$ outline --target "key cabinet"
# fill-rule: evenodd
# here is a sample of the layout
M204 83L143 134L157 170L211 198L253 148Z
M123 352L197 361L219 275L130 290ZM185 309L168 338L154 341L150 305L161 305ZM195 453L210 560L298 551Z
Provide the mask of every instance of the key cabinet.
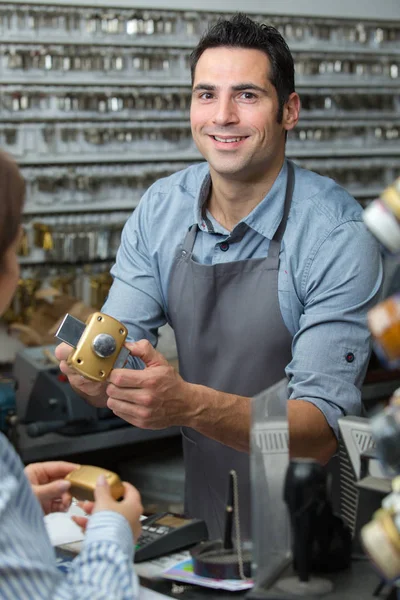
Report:
M31 280L29 290L48 285L57 286L99 309L110 282L107 274L116 252L122 226L148 186L157 179L202 159L191 139L189 122L190 88L188 57L202 32L214 21L244 7L241 2L125 1L44 1L40 2L0 2L0 145L18 160L27 183L23 242L21 246L21 286ZM301 121L288 138L287 154L301 165L336 179L365 206L400 174L400 7L389 1L380 3L377 19L367 2L338 1L333 9L328 2L261 2L249 0L245 8L254 19L272 24L281 31L293 52L296 68L296 85L302 101ZM23 322L24 314L17 314L13 315Z

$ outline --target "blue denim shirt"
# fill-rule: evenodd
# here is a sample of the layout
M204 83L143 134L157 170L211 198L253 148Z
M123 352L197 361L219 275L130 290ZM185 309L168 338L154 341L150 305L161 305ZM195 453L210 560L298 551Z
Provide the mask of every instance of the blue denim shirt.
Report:
M347 192L332 180L294 165L295 182L291 209L281 247L278 292L283 320L293 337L292 360L287 366L290 398L307 400L319 408L337 435L337 419L346 414L361 414L361 387L370 354L370 337L366 320L367 312L377 300L382 280L382 266L378 245L362 223L362 208ZM103 310L126 324L131 339L147 338L154 346L157 342L157 329L166 322L169 277L175 256L190 226L197 222L199 229L194 249L194 260L208 265L267 256L270 242L282 218L287 174L286 160L268 195L229 233L204 208L211 182L207 163L198 164L158 181L149 188L124 228L116 262L112 270L114 281ZM228 250L221 250L220 242L228 242Z

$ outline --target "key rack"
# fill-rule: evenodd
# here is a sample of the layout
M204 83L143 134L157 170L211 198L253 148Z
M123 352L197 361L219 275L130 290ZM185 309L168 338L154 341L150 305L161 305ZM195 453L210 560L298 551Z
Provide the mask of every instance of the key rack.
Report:
M107 272L116 254L122 225L152 182L202 159L191 139L189 120L190 93L189 54L202 32L221 16L229 16L233 12L213 10L211 2L120 2L120 8L100 0L93 6L86 0L74 2L45 0L41 2L0 2L0 146L17 158L28 186L24 220L24 242L21 248L22 277L59 285L99 308L103 297L92 295L99 277L104 291L107 287ZM399 175L400 140L400 14L390 14L383 6L381 20L374 19L355 2L346 2L345 17L335 16L312 15L271 3L273 13L256 12L265 4L250 0L246 8L254 19L275 25L286 38L295 60L297 89L302 101L301 121L288 138L287 154L299 164L335 179L365 205ZM231 11L241 9L233 2L228 3Z

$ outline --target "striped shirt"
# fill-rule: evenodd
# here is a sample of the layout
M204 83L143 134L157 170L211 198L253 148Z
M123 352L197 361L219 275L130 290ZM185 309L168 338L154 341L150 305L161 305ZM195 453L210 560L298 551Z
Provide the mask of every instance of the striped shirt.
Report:
M62 573L56 566L56 557L45 527L42 510L30 487L23 470L23 464L5 436L0 433L0 599L5 600L69 600L73 599L86 600L131 600L138 597L138 580L133 568L133 539L130 527L123 515L110 511L104 511L94 514L90 519L81 552L74 560L67 574Z

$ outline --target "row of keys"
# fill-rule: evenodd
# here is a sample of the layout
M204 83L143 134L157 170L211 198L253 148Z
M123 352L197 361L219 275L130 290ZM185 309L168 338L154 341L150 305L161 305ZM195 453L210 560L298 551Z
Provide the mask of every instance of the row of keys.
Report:
M104 208L109 211L110 207L132 209L138 204L142 195L154 181L187 167L190 163L184 161L176 163L165 163L121 164L53 166L21 167L27 186L27 195L26 210L31 213L47 209L53 211L58 209L67 212L91 205L100 210ZM366 197L371 187L378 196L380 191L394 180L398 174L398 157L371 158L302 158L296 159L296 163L326 176L331 177L346 188L358 198Z
M126 74L136 75L141 74L150 74L165 78L176 77L185 82L189 83L189 58L190 50L173 48L140 48L136 49L128 47L99 49L99 47L58 45L54 46L34 46L12 45L0 45L0 73L6 76L18 71L43 73L48 72L59 73L71 72L87 74L91 72L115 76ZM299 52L293 51L297 77L328 76L332 79L339 76L376 77L392 80L399 78L399 59L397 55L362 55L336 54L331 56L325 52Z
M132 124L128 123L65 123L38 123L0 124L0 146L18 158L31 157L34 161L40 155L47 156L51 158L77 152L81 155L87 154L108 153L137 153L140 157L147 154L158 155L164 153L182 153L184 157L187 152L196 152L188 121L177 122L155 123L148 122Z
M129 153L142 158L148 155L157 157L167 152L185 158L189 156L200 159L193 140L189 123L183 122L138 123L135 125L118 122L114 124L100 123L57 123L37 124L33 123L7 124L0 124L0 146L16 157L36 160L38 156L48 157L50 161L57 157L78 153L82 156L120 155ZM287 150L290 156L296 155L296 149L313 151L314 146L329 151L332 143L338 145L343 149L351 147L375 148L384 142L386 150L388 142L398 141L400 134L400 127L396 122L384 121L339 121L309 122L303 118L297 127L289 133Z
M0 7L0 32L8 34L14 32L29 34L48 34L56 31L62 35L85 37L114 38L123 39L160 37L173 35L190 38L199 37L209 25L214 23L219 17L225 17L230 15L192 11L174 11L118 9L101 9L53 6L14 6L10 4ZM278 16L261 14L253 16L256 20L276 26L288 42L321 42L335 44L349 43L360 46L380 47L385 44L394 44L400 42L400 25L375 21L350 20L346 22L336 19L330 19Z
M131 72L133 74L149 72L178 77L182 69L185 69L185 61L188 51L180 51L176 49L161 49L107 48L101 50L97 47L83 46L37 46L32 44L28 46L17 44L19 45L0 45L0 73L6 74L15 71L64 72L99 72L114 75Z
M191 91L187 88L171 88L167 87L159 89L134 88L126 91L117 90L113 91L101 89L86 88L70 90L49 88L45 87L38 90L27 87L17 88L10 86L0 86L0 104L1 108L11 113L20 112L26 114L32 111L45 111L47 116L52 115L56 116L67 113L76 113L76 117L81 113L93 112L101 115L108 113L114 114L120 112L133 113L137 111L149 111L155 113L153 118L164 112L177 113L177 117L186 115L190 107Z
M19 253L36 261L47 260L51 262L63 262L76 263L89 261L104 260L114 258L120 243L121 230L131 213L123 213L100 214L94 214L47 217L39 221L35 220L24 225L20 244Z
M150 120L158 118L175 117L187 118L191 100L191 90L185 87L180 89L171 87L160 88L106 89L77 87L72 90L63 88L28 86L0 86L0 108L4 114L14 115L19 113L27 116L41 117L85 117L89 113L99 117L105 115L136 118L139 116ZM349 112L360 112L367 118L369 113L382 111L398 115L400 108L400 97L391 90L380 89L376 90L359 90L355 88L336 89L331 91L314 89L310 90L298 88L302 105L302 114L315 111L330 114Z
M156 163L126 164L80 165L21 167L27 186L26 201L26 209L34 212L33 206L44 208L48 207L50 212L56 208L62 208L64 212L69 212L74 208L90 204L108 210L113 206L118 209L122 203L130 210L136 206L141 196L153 182L185 167L189 164L182 161L174 163L162 162Z
M64 294L81 301L97 310L101 309L108 294L113 280L109 272L112 263L92 263L76 267L59 267L55 268L47 265L33 268L22 267L20 279L12 303L3 318L8 322L28 323L36 308L41 289L46 290L52 288Z

